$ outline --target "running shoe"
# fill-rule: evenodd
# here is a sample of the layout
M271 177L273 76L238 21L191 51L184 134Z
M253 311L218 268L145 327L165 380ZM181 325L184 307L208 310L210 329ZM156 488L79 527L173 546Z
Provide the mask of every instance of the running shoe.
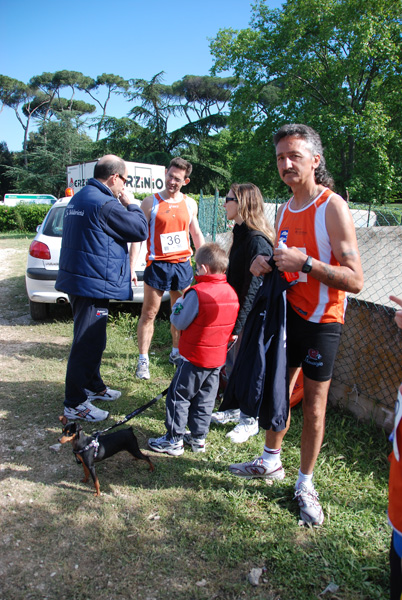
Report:
M69 407L65 406L64 411L64 415L70 420L75 420L79 419L91 422L95 422L104 420L108 418L109 412L98 408L91 404L92 403L88 400L80 404L75 407Z
M110 401L114 401L121 397L121 392L117 390L114 390L106 386L106 390L103 394L90 391L91 390L84 390L87 394L88 399L91 401L97 400Z
M150 438L148 441L148 447L157 452L162 453L166 453L173 456L178 456L184 453L183 440L175 442L169 438L167 432L165 435L158 438Z
M205 438L193 438L190 432L186 432L184 436L184 442L190 446L191 446L193 452L196 453L200 452L204 453L205 451L206 446L206 442Z
M138 361L136 370L135 375L137 378L142 379L149 380L150 378L149 366L149 362L145 359L139 359Z
M321 505L318 500L318 494L314 487L315 486L307 487L304 483L300 483L298 487L295 491L294 499L297 499L300 509L300 517L304 524L318 526L322 524L324 520L324 516Z
M233 422L234 423L239 423L240 419L240 409L232 409L234 410L218 411L213 413L211 418L211 422L217 425L222 425Z
M234 443L242 443L246 441L251 437L258 434L259 431L258 420L258 419L250 417L241 419L237 426L225 436L230 439Z
M270 467L268 462L261 457L257 457L252 461L243 463L233 464L228 467L230 472L234 475L247 479L258 478L269 480L283 480L285 476L285 473L281 463L273 469Z

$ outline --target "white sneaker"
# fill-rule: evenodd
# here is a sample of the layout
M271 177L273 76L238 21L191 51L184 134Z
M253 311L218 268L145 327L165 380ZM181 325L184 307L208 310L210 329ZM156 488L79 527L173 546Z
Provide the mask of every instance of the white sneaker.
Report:
M173 456L179 456L184 453L183 440L175 442L169 438L168 433L158 438L149 438L148 443L149 448L157 452L162 453L166 453Z
M240 419L240 409L232 409L234 410L218 411L213 413L211 417L211 422L218 425L223 425L231 422L235 423L239 423Z
M64 415L69 419L74 420L79 419L91 422L95 422L104 420L108 418L109 412L98 408L92 404L89 400L84 402L73 408L71 407L64 407Z
M191 446L193 452L196 453L200 452L205 453L206 442L205 438L193 438L190 432L186 432L183 439L184 443L189 444L187 445Z
M244 419L240 419L239 424L230 432L225 436L228 438L234 443L242 443L248 440L252 436L257 435L259 431L258 420L250 417Z
M228 467L230 472L234 475L247 479L260 478L267 480L283 480L285 476L284 470L280 461L273 469L268 462L261 457L258 457L253 460L248 462L233 464Z
M96 393L89 390L84 390L87 394L88 399L91 401L97 400L110 401L114 401L121 397L121 392L117 390L114 390L108 387L106 387L106 391L102 394L100 393Z
M139 359L138 362L135 374L136 378L148 380L150 379L149 365L149 362L145 359Z
M294 499L297 499L300 509L300 517L304 524L318 526L322 524L324 520L324 516L321 505L318 500L318 494L314 487L315 486L307 487L304 483L300 483L297 489L295 489L295 494Z

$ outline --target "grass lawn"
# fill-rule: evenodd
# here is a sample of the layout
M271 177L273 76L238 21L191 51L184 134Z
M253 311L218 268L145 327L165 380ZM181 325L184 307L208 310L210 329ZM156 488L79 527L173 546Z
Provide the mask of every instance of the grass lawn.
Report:
M72 324L68 307L52 307L52 320L38 324L29 319L23 276L29 238L3 235L0 240L0 292L2 300L0 308L0 472L2 482L0 528L2 559L0 566L0 597L9 600L35 599L102 600L134 598L140 600L238 600L384 599L388 597L388 554L390 535L386 514L389 444L384 433L372 425L363 424L339 410L328 409L326 438L314 475L325 515L323 527L315 529L298 526L298 505L293 499L293 486L297 476L302 415L301 406L294 408L291 428L282 449L286 479L269 486L258 480L244 481L229 474L226 465L259 456L265 439L262 431L246 444L234 445L225 436L232 426L211 427L205 454L193 454L188 448L182 457L158 456L147 449L147 438L164 433L164 404L162 400L131 421L142 449L151 456L156 468L151 474L145 465L123 452L97 465L102 495L94 498L92 483L81 483L82 469L76 462L69 446L53 449L61 430L58 421L62 408L65 369L72 335ZM151 356L151 381L135 380L137 313L115 306L110 320L102 373L108 384L123 391L121 399L107 406L112 415L104 426L109 426L158 394L167 386L175 370L168 362L170 347L169 322L157 321ZM257 587L250 585L248 575L253 567L263 570ZM97 428L83 425L88 434ZM320 595L332 583L332 590Z

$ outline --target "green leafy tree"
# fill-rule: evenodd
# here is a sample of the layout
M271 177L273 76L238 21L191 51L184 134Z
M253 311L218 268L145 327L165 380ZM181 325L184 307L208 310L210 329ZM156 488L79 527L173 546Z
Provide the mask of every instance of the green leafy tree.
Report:
M0 199L3 199L4 194L9 192L11 184L7 171L7 168L13 166L13 154L8 149L7 145L4 141L0 143Z
M170 133L170 148L173 150L185 146L190 143L199 143L214 136L214 132L219 132L227 126L228 119L226 115L218 114L213 114L211 115L190 123L188 123Z
M204 76L187 75L180 80L173 83L170 92L171 96L177 98L189 123L203 120L206 124L207 118L216 114L223 115L230 99L231 93L236 83L235 78L231 77L227 78ZM212 120L210 128L214 129L214 124Z
M44 126L42 130L43 138L45 144L47 132L46 125L52 116L60 118L61 113L66 111L75 116L95 112L95 106L74 98L75 91L91 84L92 80L79 72L63 70L52 73L45 73L31 78L29 85L6 76L0 74L0 101L2 105L13 109L24 131L23 152L24 168L28 169L28 148L29 132L32 119L40 121ZM67 88L72 91L68 98L60 97L60 91Z
M202 182L205 189L228 180L228 167L214 150L218 143L218 137L214 140L215 134L227 126L227 115L223 111L227 105L232 87L232 78L187 76L171 86L163 84L163 72L160 72L149 81L138 79L130 81L130 88L125 94L129 101L137 104L130 110L128 118L116 119L108 117L104 119L104 126L107 136L98 142L99 154L106 152L115 152L127 160L168 165L173 155L188 155L195 162L198 174L191 185L195 186ZM172 117L185 115L188 123L172 131L168 131Z
M126 95L130 101L139 103L130 110L129 115L137 121L142 122L152 135L154 150L160 152L165 152L169 153L172 149L171 140L168 131L168 122L170 117L182 114L182 108L179 104L172 101L171 87L162 83L163 79L163 70L148 81L141 79L130 80L131 86L129 91Z
M228 104L234 85L234 78L186 75L182 80L173 83L167 94L176 100L180 105L188 123L170 133L170 146L173 152L182 154L187 153L192 155L194 161L194 156L198 157L200 170L196 172L201 176L203 190L205 190L227 181L229 171L227 159L225 166L214 152L214 148L218 146L218 140L223 139L215 135L227 128L228 118ZM198 175L194 177L191 186L198 185ZM207 171L211 177L210 184L206 183L206 175Z
M166 164L166 157L171 155L163 151L155 150L155 137L153 132L149 129L140 125L135 121L128 117L118 118L110 117L106 117L104 124L104 130L107 136L95 143L98 156L110 153L115 154L128 161L139 162L144 162L154 164ZM163 162L156 161L156 157L160 157L165 156Z
M33 102L34 105L39 102L40 104L34 114L34 118L43 122L44 127L42 129L43 139L46 145L47 135L47 124L52 117L59 118L62 112L67 111L75 116L92 113L96 110L96 106L75 99L75 94L77 90L82 90L93 84L93 79L84 75L80 72L67 70L61 70L53 73L47 72L32 77L29 83L33 88L39 90L37 95ZM64 98L60 94L69 90L69 98ZM49 101L40 103L41 98L47 98ZM26 106L22 107L25 113Z
M42 121L45 126L47 121L52 117L59 118L61 113L68 111L75 116L81 116L95 112L96 108L93 104L87 103L81 100L73 100L60 97L53 100L51 105L43 93L38 93L29 105L29 109L36 107L34 118ZM22 112L28 117L25 104L22 108Z
M190 183L186 189L187 192L198 193L202 189L204 193L213 194L216 188L224 193L228 190L232 181L232 175L231 171L232 163L232 151L229 131L226 128L217 134L207 137L196 143L189 143L180 149L180 156L191 162L193 166L193 170Z
M127 92L129 86L129 82L121 77L116 75L105 73L97 77L97 79L90 84L85 90L90 96L99 106L101 109L101 116L97 123L97 132L96 141L99 141L101 133L104 128L106 117L107 106L113 93L120 93ZM102 102L92 93L98 91L102 87L106 87L106 97Z
M37 100L38 89L17 80L0 74L0 100L3 106L7 106L15 111L16 116L24 131L23 150L23 158L26 169L28 165L27 147L29 130L32 118L48 101L48 97L44 94L39 102Z
M283 122L305 122L320 131L326 148L327 161L340 190L345 193L348 188L353 199L368 200L368 189L370 196L382 200L389 196L395 183L390 153L395 144L395 137L400 138L400 124L393 117L393 108L401 102L400 71L402 44L402 1L395 0L391 3L385 0L288 0L280 10L271 10L260 0L253 8L252 28L240 31L222 30L211 44L211 50L215 58L214 73L233 70L239 84L232 97L231 127L244 132L253 131L258 143L270 144L272 134ZM265 187L269 187L275 164L266 164Z
M30 156L29 167L21 166L14 166L6 169L13 183L13 189L9 191L31 193L49 193L58 197L63 196L66 185L66 166L75 162L81 162L93 158L92 150L94 145L93 141L82 131L82 124L79 120L66 113L61 115L58 121L52 121L41 125L37 133L31 133L29 143L29 152ZM44 134L46 127L46 141Z
M0 75L0 92L1 112L5 106L11 107L15 104L19 97L23 95L26 90L27 85L18 80L9 77L4 75Z
M61 70L54 73L46 72L31 78L29 84L32 88L40 90L48 99L48 103L44 109L36 114L41 116L45 122L53 114L58 111L65 110L74 111L75 94L77 90L84 90L95 83L93 79L84 75L80 72L65 70ZM69 99L62 99L60 96L61 90L65 91L70 90ZM93 109L85 112L93 112Z

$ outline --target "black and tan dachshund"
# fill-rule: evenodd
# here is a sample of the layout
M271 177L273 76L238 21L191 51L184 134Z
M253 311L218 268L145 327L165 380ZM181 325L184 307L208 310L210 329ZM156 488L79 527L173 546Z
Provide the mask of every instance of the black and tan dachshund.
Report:
M93 480L95 488L95 496L100 496L100 490L99 481L96 473L94 463L99 462L121 451L126 450L136 459L140 460L144 460L149 464L151 473L155 468L148 456L144 455L139 448L138 441L131 427L110 434L95 436L87 436L83 431L81 426L77 423L73 422L69 422L65 416L60 416L59 419L63 426L62 435L58 441L63 444L70 442L77 460L81 461L84 471L84 477L83 482L87 482L90 474Z

